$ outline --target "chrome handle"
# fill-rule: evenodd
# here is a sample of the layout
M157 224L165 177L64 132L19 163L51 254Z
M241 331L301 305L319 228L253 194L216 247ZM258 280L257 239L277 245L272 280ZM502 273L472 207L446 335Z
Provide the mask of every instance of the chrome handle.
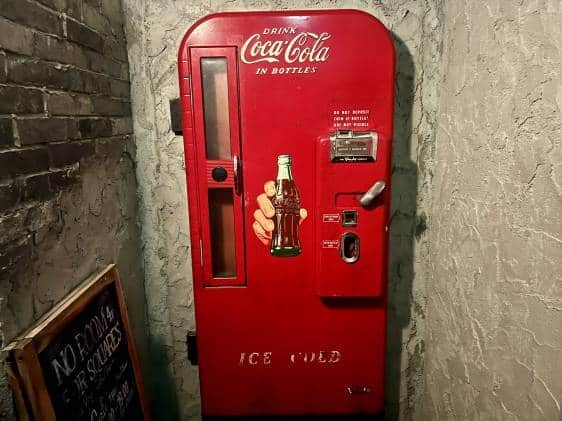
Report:
M363 194L359 199L359 203L364 207L368 207L374 200L378 196L382 193L386 186L386 183L381 180L375 183L370 187L368 191Z
M235 193L240 196L241 188L241 178L240 174L241 170L240 165L240 160L238 156L234 154L233 159L233 180Z

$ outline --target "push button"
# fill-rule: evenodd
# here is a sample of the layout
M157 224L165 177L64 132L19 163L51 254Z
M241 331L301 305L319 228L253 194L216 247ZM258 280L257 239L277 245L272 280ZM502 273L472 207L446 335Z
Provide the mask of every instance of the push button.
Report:
M214 181L221 182L227 179L228 174L225 168L221 167L217 167L212 170L212 177Z
M346 227L355 226L357 226L358 218L358 216L357 211L353 210L347 210L342 212L342 225Z

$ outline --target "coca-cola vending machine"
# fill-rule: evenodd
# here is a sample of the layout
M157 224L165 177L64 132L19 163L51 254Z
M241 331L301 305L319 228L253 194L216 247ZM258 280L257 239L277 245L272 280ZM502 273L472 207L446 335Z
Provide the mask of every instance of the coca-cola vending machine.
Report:
M386 297L393 103L394 51L390 34L375 17L356 10L221 13L205 17L188 30L179 49L179 74L188 195L202 413L207 416L376 414L384 410L383 397L386 321Z

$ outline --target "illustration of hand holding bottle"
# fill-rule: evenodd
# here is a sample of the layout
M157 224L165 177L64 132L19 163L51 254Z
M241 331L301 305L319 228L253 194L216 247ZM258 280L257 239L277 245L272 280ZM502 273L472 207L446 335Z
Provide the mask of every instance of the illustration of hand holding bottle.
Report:
M258 239L265 245L269 245L271 254L278 257L298 256L301 252L301 247L299 237L299 226L307 216L307 210L300 207L300 198L291 170L291 155L278 155L278 173L276 181L267 181L264 185L264 192L257 197L258 208L254 213L253 230Z

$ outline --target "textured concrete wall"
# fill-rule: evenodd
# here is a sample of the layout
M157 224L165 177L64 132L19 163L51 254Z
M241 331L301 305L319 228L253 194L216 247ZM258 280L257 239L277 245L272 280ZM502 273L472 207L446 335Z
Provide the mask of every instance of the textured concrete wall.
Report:
M513 420L558 420L562 396L562 225L560 215L562 207L562 131L561 127L562 9L558 0L512 2L500 0L446 2L444 20L443 78L436 144L432 215L430 227L430 256L433 276L428 288L428 321L429 345L426 356L428 412L418 419L458 420L475 419Z
M130 113L127 57L119 2L112 0L1 0L0 5L0 347L6 344L56 303L68 292L91 273L112 262L116 262L120 272L141 357L145 356L145 317L142 263L136 211L136 184L133 158L135 154ZM0 419L13 419L12 402L3 371L0 367Z
M216 11L248 9L324 8L360 8L380 18L394 34L398 60L393 181L394 185L391 238L390 292L388 350L387 410L391 417L410 417L423 392L424 327L426 264L428 249L425 231L429 198L430 165L433 148L434 124L436 113L440 42L440 0L382 2L378 1L273 1L261 0L204 2L157 0L124 0L131 75L134 128L137 141L137 175L139 182L142 238L145 261L147 306L151 341L150 348L152 371L150 377L154 412L159 419L188 418L199 414L197 370L187 363L185 339L187 330L194 328L192 288L182 140L170 131L168 100L178 96L176 56L180 41L185 31L196 19Z

